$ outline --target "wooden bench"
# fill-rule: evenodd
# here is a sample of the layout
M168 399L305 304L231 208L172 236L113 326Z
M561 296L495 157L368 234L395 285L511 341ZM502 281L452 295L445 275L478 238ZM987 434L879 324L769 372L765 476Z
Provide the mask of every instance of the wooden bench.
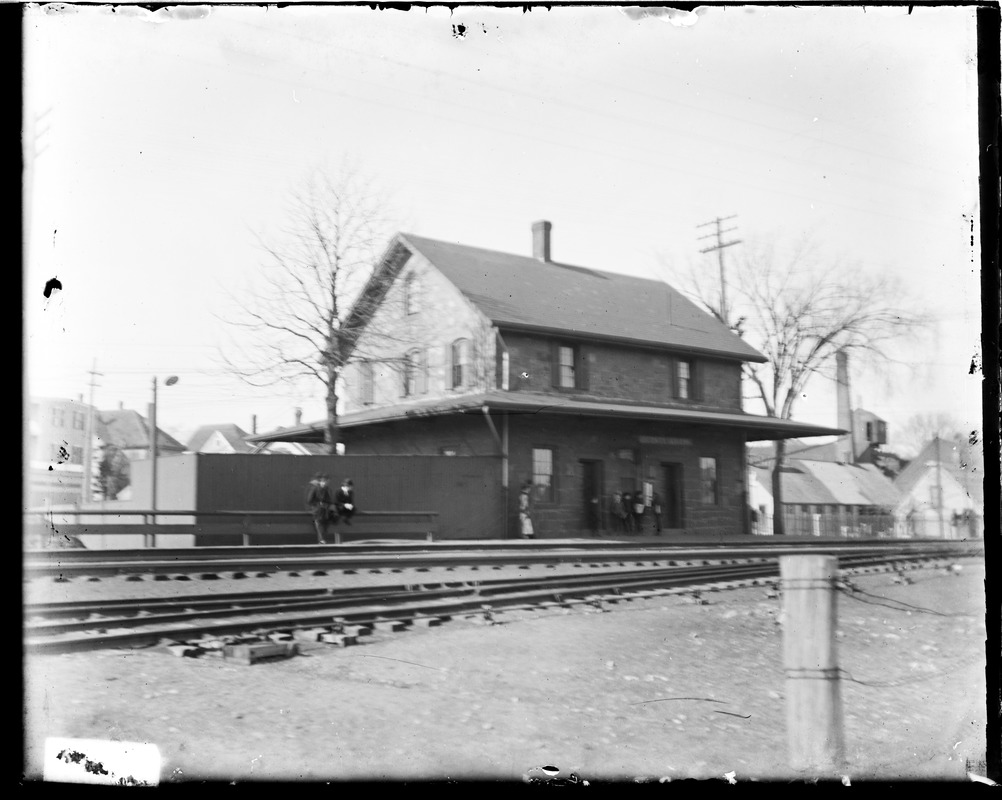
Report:
M429 542L433 541L438 529L438 512L418 511L357 511L350 523L342 521L335 525L331 523L328 528L328 536L333 535L334 544L340 544L347 539L384 538L419 538ZM302 527L305 520L312 530L312 517L310 512L258 511L227 511L215 513L241 516L243 543L250 546L252 537L268 536L309 535Z

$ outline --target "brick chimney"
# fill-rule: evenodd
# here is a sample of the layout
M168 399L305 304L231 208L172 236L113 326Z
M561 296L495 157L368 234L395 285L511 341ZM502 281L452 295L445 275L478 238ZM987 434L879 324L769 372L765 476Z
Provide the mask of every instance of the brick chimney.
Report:
M252 434L257 434L257 416L255 413L251 418L251 422Z
M534 222L532 226L533 240L533 257L544 262L548 262L551 260L550 233L553 225L547 220Z
M295 410L295 425L298 426L301 424L302 413L302 409L297 407Z
M836 354L837 406L837 426L848 432L837 440L838 461L851 464L855 462L856 454L853 433L853 424L850 395L850 389L848 365L848 355L840 349Z

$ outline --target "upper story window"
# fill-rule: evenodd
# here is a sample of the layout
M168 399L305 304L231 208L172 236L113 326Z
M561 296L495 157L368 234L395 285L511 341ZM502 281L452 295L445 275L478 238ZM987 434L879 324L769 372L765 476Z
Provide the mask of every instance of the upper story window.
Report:
M700 399L701 394L699 382L700 375L697 363L691 359L679 358L674 361L673 380L673 395L675 399L695 401Z
M587 389L586 365L581 348L575 345L561 344L555 344L553 350L552 366L553 384L556 388L567 389Z
M374 371L373 364L369 361L364 361L359 364L360 382L360 399L362 404L367 405L374 403Z
M469 340L465 339L458 339L451 344L451 389L460 388L466 385L469 380Z
M427 361L424 350L414 349L407 353L404 362L404 375L403 388L405 397L427 393Z
M55 427L64 427L64 409L57 407L52 407L52 425Z
M509 390L509 371L510 367L509 354L507 347L500 333L497 333L495 340L495 379L496 387L504 391Z
M567 346L559 346L558 351L558 385L562 388L575 388L576 384L576 369L575 348Z
M411 271L406 277L404 283L404 311L405 315L410 315L418 313L419 309L419 305L420 284L417 275Z
M680 360L677 362L676 383L676 397L679 399L692 399L692 362L688 360Z

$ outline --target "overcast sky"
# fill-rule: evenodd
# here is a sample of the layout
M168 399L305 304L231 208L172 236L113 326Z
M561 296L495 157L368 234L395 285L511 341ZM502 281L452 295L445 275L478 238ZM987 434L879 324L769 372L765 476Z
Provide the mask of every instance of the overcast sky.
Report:
M219 371L217 349L234 333L219 321L232 291L252 284L263 260L254 236L276 237L288 197L314 166L351 160L390 196L398 229L439 239L529 255L533 220L551 220L556 261L671 280L673 271L700 259L702 223L726 215L742 241L790 241L807 232L830 254L903 279L919 301L936 311L932 337L899 353L916 366L894 377L852 373L853 399L898 427L916 413L949 412L970 429L980 427L980 375L967 374L981 343L975 8L712 8L696 16L632 19L621 8L489 9L378 11L356 8L175 7L174 12L77 6L27 9L25 28L25 117L28 172L25 302L28 393L44 397L88 398L95 363L95 406L146 411L154 375L160 377L159 425L184 440L199 424L231 422L261 431L292 424L297 405L306 421L323 418L323 394L254 389ZM821 379L810 385L795 418L835 426L834 386ZM45 282L55 276L64 288L45 299Z

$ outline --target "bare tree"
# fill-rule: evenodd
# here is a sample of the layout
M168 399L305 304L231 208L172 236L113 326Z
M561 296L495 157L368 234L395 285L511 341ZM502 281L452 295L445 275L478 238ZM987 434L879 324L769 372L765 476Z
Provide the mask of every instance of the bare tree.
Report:
M336 175L317 169L308 177L302 190L293 194L286 222L275 242L257 240L266 256L261 285L243 299L237 299L235 316L224 320L244 335L220 356L227 368L253 386L285 385L298 388L304 383L323 388L326 407L325 443L332 455L340 438L338 420L338 380L349 359L362 356L348 347L350 336L343 324L355 297L371 278L380 251L389 237L385 199L354 169L344 168Z
M962 424L954 417L947 413L939 412L912 415L897 431L892 431L892 439L905 456L911 458L918 454L929 442L935 438L953 442L968 440L968 434L964 432Z
M840 350L860 356L860 361L872 364L890 360L889 346L903 335L917 331L924 317L912 307L906 309L904 291L885 275L872 275L837 259L824 261L810 242L804 239L782 254L769 246L752 247L733 260L726 292L736 320L725 319L721 312L719 283L712 281L717 272L693 266L680 275L679 286L712 314L768 357L765 364L745 363L744 375L769 416L790 419L811 378L818 375L832 376L836 352ZM777 440L772 480L775 535L784 534L780 474L785 461L785 440Z

